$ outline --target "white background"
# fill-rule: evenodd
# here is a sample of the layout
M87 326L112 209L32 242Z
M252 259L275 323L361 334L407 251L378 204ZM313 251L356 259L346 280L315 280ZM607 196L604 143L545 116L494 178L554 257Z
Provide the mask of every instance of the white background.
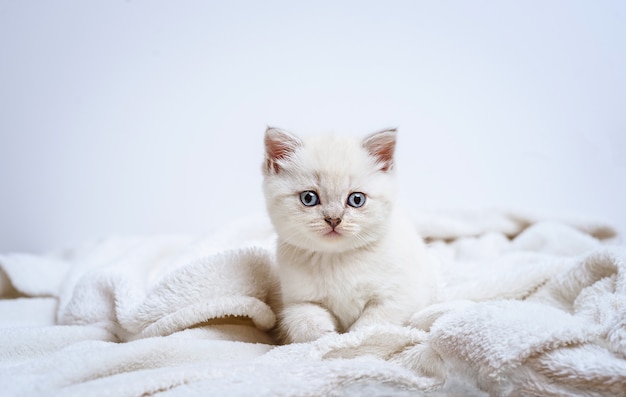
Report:
M398 165L402 199L412 209L510 208L576 215L607 221L626 231L626 1L284 1L0 1L0 252L15 251L40 252L64 248L102 236L168 233L207 233L233 218L264 212L261 184L262 136L267 124L301 133L336 132L363 135L388 126L399 127Z

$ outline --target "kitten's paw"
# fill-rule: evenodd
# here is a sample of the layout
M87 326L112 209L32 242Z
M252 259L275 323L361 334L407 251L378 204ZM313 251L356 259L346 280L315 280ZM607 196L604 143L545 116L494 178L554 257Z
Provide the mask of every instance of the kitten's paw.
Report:
M324 336L334 334L337 332L331 329L327 329L319 324L317 324L307 321L307 324L300 324L299 326L290 328L285 332L285 338L287 343L305 343L314 341Z
M359 330L377 325L385 324L386 325L402 325L408 319L412 312L411 310L400 310L395 306L376 304L369 304L358 319L349 327L349 331Z
M313 341L330 334L336 333L336 325L333 316L325 309L319 305L308 303L302 303L288 306L281 312L281 322L280 326L284 338L287 343L303 343Z

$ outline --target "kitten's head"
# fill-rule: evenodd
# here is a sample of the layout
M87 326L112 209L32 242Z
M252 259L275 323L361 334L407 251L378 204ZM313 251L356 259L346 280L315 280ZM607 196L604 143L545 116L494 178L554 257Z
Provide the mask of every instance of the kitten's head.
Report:
M268 128L265 135L265 161L263 165L265 197L269 215L281 239L292 245L313 251L340 252L371 244L380 238L385 232L393 204L394 183L393 172L396 130L386 130L371 135L360 141L343 137L332 136L314 137L304 140L287 132L273 128Z

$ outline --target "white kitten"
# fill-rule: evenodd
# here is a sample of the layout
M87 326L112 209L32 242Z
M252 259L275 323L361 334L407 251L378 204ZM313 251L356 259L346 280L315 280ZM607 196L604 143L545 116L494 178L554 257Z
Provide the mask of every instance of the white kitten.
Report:
M264 191L269 215L278 235L277 259L281 284L283 307L279 317L279 329L286 342L308 342L332 332L344 332L375 323L389 323L402 324L412 313L430 303L434 295L435 281L425 263L423 243L406 217L394 205L394 153L396 141L396 130L377 132L361 141L333 136L312 138L304 140L279 129L268 128L265 135Z

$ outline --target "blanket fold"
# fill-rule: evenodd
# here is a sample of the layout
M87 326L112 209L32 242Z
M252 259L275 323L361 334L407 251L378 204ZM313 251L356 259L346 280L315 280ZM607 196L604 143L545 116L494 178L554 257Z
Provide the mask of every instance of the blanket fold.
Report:
M609 226L591 222L561 220L500 211L426 214L415 225L428 240L428 257L441 268L440 302L415 313L405 326L376 325L348 333L328 336L310 343L276 346L269 332L275 324L280 292L273 257L274 234L265 218L247 218L208 236L170 236L105 239L59 253L46 255L0 254L0 378L6 395L98 395L135 396L156 394L164 396L225 395L359 395L365 392L404 395L440 395L620 396L626 388L626 252Z
M88 274L75 285L73 298L59 311L59 322L63 324L98 324L116 334L121 341L155 336L165 336L208 320L226 317L249 317L256 327L263 331L271 329L275 323L275 316L268 303L277 292L275 276L271 268L270 257L267 251L259 249L240 249L213 255L195 260L187 265L167 273L153 285L148 285L139 277L129 277L125 265L121 267L116 265Z

